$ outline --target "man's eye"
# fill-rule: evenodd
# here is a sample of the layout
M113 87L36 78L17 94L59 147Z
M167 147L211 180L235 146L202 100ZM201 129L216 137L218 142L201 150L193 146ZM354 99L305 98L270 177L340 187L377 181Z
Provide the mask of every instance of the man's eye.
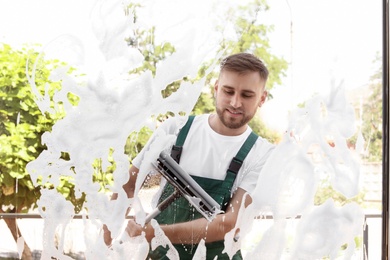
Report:
M235 93L232 91L225 90L225 93L229 95L233 95Z
M243 94L242 96L245 98L250 98L254 96L253 94Z

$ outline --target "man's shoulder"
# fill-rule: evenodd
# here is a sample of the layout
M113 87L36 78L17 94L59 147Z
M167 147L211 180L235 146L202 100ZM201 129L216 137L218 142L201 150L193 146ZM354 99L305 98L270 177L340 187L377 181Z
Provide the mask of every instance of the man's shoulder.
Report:
M184 125L189 119L189 117L193 117L193 120L192 125L196 124L197 125L201 125L208 122L208 114L200 114L202 115L198 115L182 116L176 117L176 119L179 124L179 125L184 126Z
M163 122L159 128L167 132L172 134L175 133L182 128L186 123L189 117L187 116L173 116L175 117L170 117L163 121ZM195 118L196 120L198 119L196 118Z
M276 146L276 145L270 142L266 139L260 136L258 136L255 146L255 149L260 151L267 152L271 152Z

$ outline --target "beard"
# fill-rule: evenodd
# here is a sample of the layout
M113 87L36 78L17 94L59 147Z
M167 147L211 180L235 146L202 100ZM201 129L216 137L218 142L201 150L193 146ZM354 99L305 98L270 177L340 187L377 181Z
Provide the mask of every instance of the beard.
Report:
M243 116L235 118L230 116L228 111L226 110L228 109L222 109L217 106L216 111L219 118L223 125L230 129L237 129L245 125L253 118L254 114L247 115L241 111ZM230 111L234 111L234 109L229 109Z

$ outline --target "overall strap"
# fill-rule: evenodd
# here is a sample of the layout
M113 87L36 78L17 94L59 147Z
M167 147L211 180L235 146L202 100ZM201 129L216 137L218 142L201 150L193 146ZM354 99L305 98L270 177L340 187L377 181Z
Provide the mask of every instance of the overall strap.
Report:
M178 164L180 161L180 159L182 151L183 146L188 133L193 121L195 117L194 115L190 115L186 123L182 129L180 131L176 140L175 146L174 144L171 151L171 156Z
M258 136L252 131L250 135L249 135L244 143L241 147L237 154L232 160L227 171L227 174L226 179L230 179L230 181L234 182L235 178L241 167L247 155L255 143L256 143Z

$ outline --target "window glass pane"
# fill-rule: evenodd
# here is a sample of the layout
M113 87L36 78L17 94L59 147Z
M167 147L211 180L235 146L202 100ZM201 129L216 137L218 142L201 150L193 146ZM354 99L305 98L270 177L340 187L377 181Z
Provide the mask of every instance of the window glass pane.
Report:
M127 180L129 167L152 133L167 117L214 112L214 86L220 61L224 56L241 51L254 53L265 61L270 73L267 83L268 98L250 125L257 132L276 145L275 157L266 164L252 193L253 201L249 217L242 219L238 244L229 240L227 251L233 252L241 245L243 256L248 259L269 254L279 257L311 258L351 256L361 259L381 259L382 208L382 0L315 0L255 1L128 1L126 8L118 1L89 3L73 1L41 5L44 1L25 1L22 8L18 3L0 4L0 58L1 62L0 131L0 196L1 208L0 233L5 234L0 246L0 257L19 257L22 251L38 256L60 258L64 254L74 257L94 259L103 254L121 254L119 249L108 250L102 241L101 223L108 224L118 242L117 249L124 246L119 242L127 204L134 203L130 215L140 218L155 208L152 198L158 191L159 178L148 176L152 160L141 170L146 183L139 193L140 200L128 201L121 187ZM168 147L169 135L160 135L156 150ZM131 250L142 253L142 243L135 241ZM113 191L120 193L116 204L108 201ZM45 45L23 47L23 43L37 43Z

